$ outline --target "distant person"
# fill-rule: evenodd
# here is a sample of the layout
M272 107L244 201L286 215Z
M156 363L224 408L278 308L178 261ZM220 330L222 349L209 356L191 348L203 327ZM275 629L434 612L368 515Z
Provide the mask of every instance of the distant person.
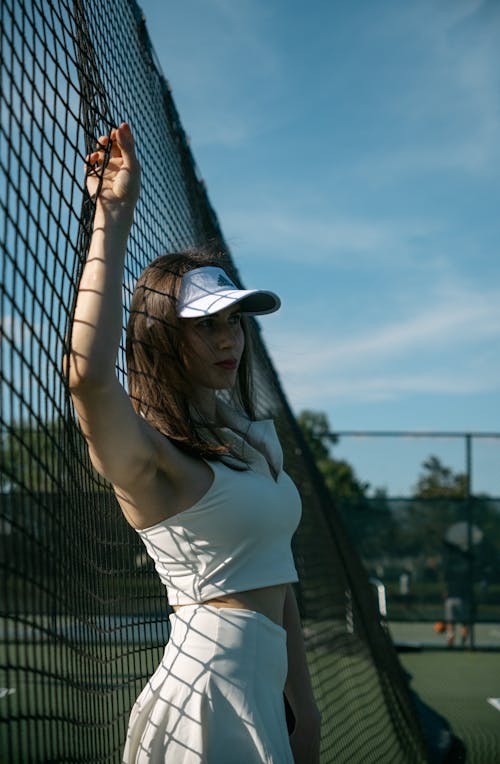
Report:
M409 572L405 570L400 574L399 579L399 591L401 598L408 599L410 595L410 589L411 577Z
M455 644L457 624L460 624L460 633L461 645L465 646L469 633L469 624L471 615L470 608L470 567L467 553L455 545L445 541L444 570L445 587L444 612L444 620L448 647L452 648Z
M221 259L198 250L161 255L147 266L135 287L127 330L128 395L118 380L114 369L122 331L122 290L126 245L139 192L140 169L130 128L125 123L100 140L87 160L90 168L87 184L90 195L98 194L91 247L80 284L73 324L69 372L70 389L94 467L111 482L125 517L141 538L165 586L172 609L170 638L159 666L139 696L131 712L123 759L126 764L317 764L319 760L320 719L313 693L292 582L298 581L290 544L301 514L299 492L283 469L281 448L272 420L254 421L247 315L271 313L281 305L275 293L259 290L239 290L221 266ZM288 734L283 691L296 719L293 733Z

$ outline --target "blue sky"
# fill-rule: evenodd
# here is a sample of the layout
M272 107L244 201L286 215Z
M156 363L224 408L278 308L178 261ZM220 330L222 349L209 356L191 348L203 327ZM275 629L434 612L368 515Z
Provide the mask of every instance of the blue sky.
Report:
M308 4L294 0L142 0L141 5L159 62L169 82L202 177L245 285L272 288L284 299L281 312L261 320L264 337L293 409L325 410L334 430L405 430L500 431L500 217L498 209L500 197L500 3L475 0L419 0L418 4L390 0L316 0ZM391 492L405 493L425 455L440 452L436 442L420 444L418 455L405 466L400 443L376 442L358 465L363 477L375 485L389 485ZM500 440L476 449L476 488L500 495ZM453 467L463 468L463 444L449 442L441 457ZM346 439L337 454L353 457Z

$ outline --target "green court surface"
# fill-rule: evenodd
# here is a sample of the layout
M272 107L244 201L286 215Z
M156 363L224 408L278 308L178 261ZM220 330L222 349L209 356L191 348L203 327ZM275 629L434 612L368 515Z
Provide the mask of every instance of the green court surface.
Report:
M68 749L68 760L72 760L76 741L82 759L109 755L110 727L114 727L112 747L119 758L130 706L160 658L161 646L130 654L111 645L106 646L99 676L88 677L81 675L80 663L69 646L25 643L20 645L0 643L0 665L9 663L8 659L19 658L19 670L10 676L0 671L0 719L4 714L16 720L12 730L15 734L14 759L8 763L47 761L38 754L38 742L43 740L59 752ZM466 764L500 764L500 712L487 698L500 698L500 652L434 649L399 653L403 668L411 675L411 687L426 704L447 719L453 730L467 748ZM330 676L342 681L345 692L360 693L359 684L366 682L361 657L333 653L322 654L322 660L331 664ZM110 716L119 721L117 725L104 726L97 737L91 730L93 724L84 697L89 691L94 697L88 704L101 706L103 720ZM0 763L4 764L7 741L0 736ZM73 681L61 683L56 677L62 667ZM72 682L81 688L75 701ZM82 650L93 650L92 645L80 645Z
M405 669L412 675L411 686L423 701L448 720L454 732L465 744L467 751L466 764L497 764L500 760L500 700L497 708L488 701L489 698L500 699L500 653L496 652L473 652L464 650L442 651L424 650L420 652L411 652L399 654L401 661Z
M389 621L389 630L393 641L397 644L406 644L428 648L446 648L446 634L438 633L434 630L434 622L412 621ZM473 630L474 646L479 649L500 651L500 622L476 623ZM457 630L457 643L459 643L458 628Z
M134 651L127 650L127 645L106 645L50 643L0 643L0 665L12 665L17 667L10 672L0 670L0 723L9 718L9 741L0 728L0 764L45 764L49 761L119 761L129 713L135 699L161 658L162 646ZM85 659L93 654L92 671ZM96 726L96 718L102 719L102 724ZM114 750L114 758L110 758L110 750ZM62 675L64 682L57 678Z

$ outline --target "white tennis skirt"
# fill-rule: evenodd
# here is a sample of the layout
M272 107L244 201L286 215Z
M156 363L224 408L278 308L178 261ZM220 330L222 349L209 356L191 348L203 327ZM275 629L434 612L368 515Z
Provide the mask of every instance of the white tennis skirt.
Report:
M139 696L131 712L122 764L293 764L285 715L283 691L287 673L286 630L256 611L233 608L218 608L208 605L189 605L170 616L171 632L161 663Z

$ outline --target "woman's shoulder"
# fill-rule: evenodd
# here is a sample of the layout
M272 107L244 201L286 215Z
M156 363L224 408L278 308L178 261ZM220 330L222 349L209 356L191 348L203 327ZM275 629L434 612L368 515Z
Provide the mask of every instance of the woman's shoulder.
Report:
M189 454L178 448L163 434L156 432L153 436L156 442L156 469L146 480L124 489L118 485L114 486L118 501L129 523L136 528L149 527L185 510L198 501L211 485L214 479L214 472L205 460Z

